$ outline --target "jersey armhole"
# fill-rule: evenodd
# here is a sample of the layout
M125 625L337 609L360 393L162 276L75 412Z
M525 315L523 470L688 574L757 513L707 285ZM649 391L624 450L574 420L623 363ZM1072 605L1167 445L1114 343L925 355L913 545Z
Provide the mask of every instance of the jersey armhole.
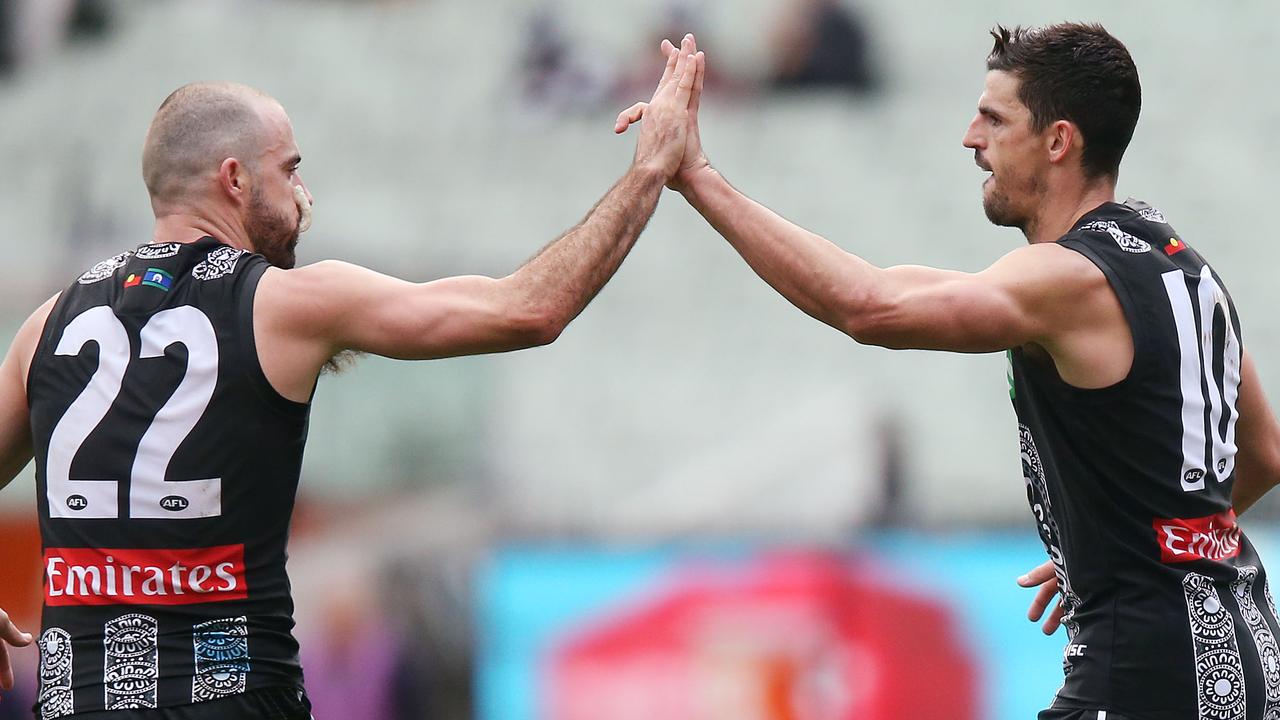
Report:
M1150 363L1145 362L1149 351L1149 343L1147 335L1147 327L1139 307L1134 301L1129 289L1120 276L1102 256L1084 242L1076 238L1067 237L1057 242L1062 246L1077 252L1089 260L1103 273L1121 305L1122 311L1128 324L1134 347L1134 353L1130 369L1124 378L1109 386L1097 389L1073 388L1084 393L1099 393L1124 388L1134 383L1143 369L1149 367Z
M254 307L259 281L270 265L259 256L251 255L252 261L244 271L237 294L238 322L243 331L239 333L240 341L240 351L251 378L252 384L260 397L268 406L292 416L309 412L310 403L299 403L283 396L272 385L262 369L256 345L254 318Z

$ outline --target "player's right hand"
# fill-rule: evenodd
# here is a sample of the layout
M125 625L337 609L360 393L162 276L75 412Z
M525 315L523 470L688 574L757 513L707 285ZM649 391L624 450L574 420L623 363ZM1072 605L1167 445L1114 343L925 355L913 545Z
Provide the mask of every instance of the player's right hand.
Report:
M0 608L0 688L11 690L14 685L14 675L8 649L9 644L18 647L25 647L33 641L31 634L20 631L4 610Z
M637 144L633 165L657 170L668 181L680 169L685 153L691 106L694 102L695 86L701 86L701 70L704 65L700 60L693 34L685 35L678 50L668 53L666 68L651 100L647 103L639 103L623 113L635 112L637 121L642 115L645 120ZM621 115L615 132L623 132L631 122L623 123Z
M1059 585L1052 560L1049 560L1019 578L1016 583L1025 588L1039 587L1028 611L1028 620L1034 622L1039 621L1044 614L1045 610L1058 593ZM1042 624L1042 630L1045 635L1053 635L1059 626L1064 612L1064 606L1060 600Z
M688 109L688 126L686 130L684 153L679 166L674 176L668 184L672 189L681 190L697 172L710 166L701 144L698 114L705 76L705 54L699 51L694 55L697 66L695 78ZM615 123L615 133L622 133L631 125L637 123L646 116L649 103L639 102L620 113ZM668 40L664 39L661 44L661 51L667 59L669 67L685 51L686 47L677 48ZM689 50L696 50L696 41L693 46Z

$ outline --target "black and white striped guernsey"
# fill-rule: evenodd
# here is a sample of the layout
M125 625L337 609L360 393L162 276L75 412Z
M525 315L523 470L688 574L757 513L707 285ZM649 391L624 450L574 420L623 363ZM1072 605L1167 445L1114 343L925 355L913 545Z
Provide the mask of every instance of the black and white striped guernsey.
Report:
M302 687L285 559L286 541L300 470L309 407L276 394L260 368L253 336L253 297L267 260L207 237L194 243L147 244L94 265L63 291L47 321L29 372L28 392L35 453L44 571L38 712L45 719L108 709L162 708L231 697L263 687Z
M1084 216L1058 243L1087 257L1105 274L1120 301L1134 338L1135 356L1128 377L1111 387L1089 391L1063 383L1047 356L1024 348L1011 351L1011 394L1019 422L1021 457L1027 492L1041 538L1055 564L1068 611L1064 619L1069 638L1064 654L1065 681L1053 708L1098 710L1154 720L1259 720L1280 718L1280 630L1262 561L1237 524L1232 505L1241 350L1240 321L1224 283L1195 249L1187 245L1156 208L1131 201L1105 204Z

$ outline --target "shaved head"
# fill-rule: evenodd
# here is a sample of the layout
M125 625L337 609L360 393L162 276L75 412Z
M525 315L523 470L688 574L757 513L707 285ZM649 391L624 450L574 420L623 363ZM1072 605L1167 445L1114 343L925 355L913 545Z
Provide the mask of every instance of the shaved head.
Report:
M142 161L143 176L154 207L159 208L195 197L204 192L204 179L216 173L224 159L235 158L252 170L263 150L267 128L261 109L276 102L263 92L245 85L225 82L187 84L173 92L160 106L151 124L145 142Z

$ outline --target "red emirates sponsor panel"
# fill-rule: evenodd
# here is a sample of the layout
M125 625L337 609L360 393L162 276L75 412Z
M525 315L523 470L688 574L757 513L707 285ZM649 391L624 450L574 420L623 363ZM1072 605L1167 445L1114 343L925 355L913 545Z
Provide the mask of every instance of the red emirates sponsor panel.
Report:
M247 598L248 590L245 578L244 545L239 544L193 549L140 549L46 548L44 555L44 578L45 604L51 606L88 605L177 605L227 601Z
M1220 513L1200 518L1180 519L1154 519L1153 523L1161 553L1161 560L1166 563L1187 562L1200 559L1219 560L1235 557L1239 554L1240 530L1236 522L1236 516L1232 508Z

